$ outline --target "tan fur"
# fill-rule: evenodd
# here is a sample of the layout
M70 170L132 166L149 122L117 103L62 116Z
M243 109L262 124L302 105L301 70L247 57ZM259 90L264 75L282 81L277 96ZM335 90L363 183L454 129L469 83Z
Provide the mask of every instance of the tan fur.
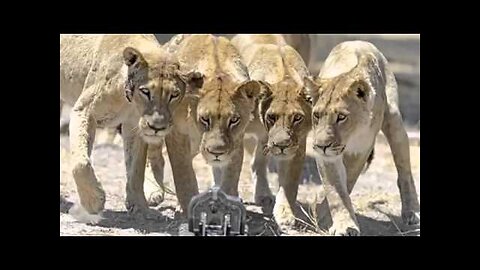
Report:
M408 138L402 122L402 118L398 106L397 84L394 75L389 69L387 60L375 46L367 42L359 41L342 42L334 48L326 60L318 77L313 80L307 79L306 83L314 102L312 117L313 122L314 148L317 154L317 165L327 192L326 196L331 213L333 224L330 230L333 235L359 235L360 231L353 207L349 196L362 170L372 154L376 136L381 129L385 135L390 145L398 172L398 182L402 203L402 217L407 224L415 224L419 222L419 204L411 170Z
M172 122L171 117L191 83L191 74L184 74L179 71L178 63L172 54L166 53L153 35L60 35L60 92L61 100L72 106L70 125L70 141L73 160L73 177L76 183L81 205L89 214L99 214L104 208L105 194L95 175L90 159L96 127L115 127L121 124L125 151L125 159L127 171L126 202L127 209L131 212L140 212L147 215L149 211L143 190L144 174L148 143L157 148L161 146L164 137L171 130ZM152 156L154 174L160 183L163 178L163 159Z
M271 194L266 176L266 158L264 153L275 158L278 164L280 189L276 195L273 213L276 221L282 227L293 225L295 220L293 212L305 154L306 137L311 125L311 106L307 99L304 86L304 78L309 76L308 70L299 54L291 47L287 45L282 35L236 35L231 42L238 48L248 67L251 79L262 81L263 87L258 108L258 115L247 129L248 133L253 133L258 140L252 165L252 174L256 183L255 194L255 202L263 206L266 211L270 210L269 204L272 204Z
M250 120L251 114L255 107L255 101L260 89L260 83L250 80L246 68L237 51L226 38L209 35L176 35L169 43L178 59L184 72L195 72L200 74L203 79L201 88L195 93L196 97L189 98L182 101L182 107L174 117L174 130L166 138L166 142L170 160L178 199L182 209L186 209L192 197L198 193L198 187L192 165L192 159L199 150L208 164L212 165L215 183L230 195L238 196L238 182L243 159L243 139L245 129Z

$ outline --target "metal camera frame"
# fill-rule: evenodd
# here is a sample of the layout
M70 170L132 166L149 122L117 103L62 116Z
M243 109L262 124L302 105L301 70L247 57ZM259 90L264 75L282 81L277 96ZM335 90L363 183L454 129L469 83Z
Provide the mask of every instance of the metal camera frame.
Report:
M248 229L246 223L246 209L242 201L239 197L230 196L222 191L216 186L203 193L199 194L192 198L188 208L188 230L196 236L242 236L247 235Z

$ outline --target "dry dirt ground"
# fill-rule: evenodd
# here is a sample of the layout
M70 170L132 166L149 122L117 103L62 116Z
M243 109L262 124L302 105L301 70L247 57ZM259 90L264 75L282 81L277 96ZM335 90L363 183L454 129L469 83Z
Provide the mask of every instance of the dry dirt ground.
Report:
M99 130L92 157L94 169L106 192L105 219L96 225L81 224L69 215L68 211L77 200L76 188L71 174L68 135L60 135L60 235L102 235L109 236L120 235L143 236L177 235L185 229L186 219L175 210L177 206L172 179L171 169L166 151L164 149L165 165L165 184L168 190L165 195L165 200L157 207L159 214L159 220L150 220L136 219L128 215L124 206L126 177L121 137L117 135L114 144L104 143L104 131ZM359 178L351 196L360 226L363 235L388 236L420 236L420 226L405 226L400 219L401 202L396 182L397 176L390 150L382 134L378 135L375 151L375 157L368 171ZM330 221L328 212L321 209L314 201L321 202L324 196L320 178L317 171L311 150L307 150L307 159L304 165L304 171L297 199L298 204L295 210L298 221L297 229L285 233L284 235L324 235L324 229ZM251 235L278 235L279 231L270 217L262 214L260 208L253 205L253 190L249 167L251 155L246 151L239 187L240 196L247 205L247 219ZM415 179L418 194L420 194L420 158L419 131L412 130L408 132L412 138L410 142L410 150L413 174ZM194 160L194 166L199 184L200 192L207 190L213 183L211 169L202 158L200 154ZM162 190L156 185L149 167L147 167L145 184L146 196ZM269 167L269 180L271 189L275 194L278 187L274 162Z

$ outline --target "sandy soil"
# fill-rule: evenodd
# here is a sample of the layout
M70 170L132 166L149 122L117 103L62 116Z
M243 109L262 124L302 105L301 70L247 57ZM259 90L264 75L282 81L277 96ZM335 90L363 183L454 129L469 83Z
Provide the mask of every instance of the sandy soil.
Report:
M165 200L156 208L159 212L159 221L136 219L128 215L124 206L126 177L121 138L117 136L114 144L103 143L103 131L99 130L92 157L94 169L106 192L105 219L95 226L76 222L67 212L77 200L76 188L71 174L67 135L61 135L60 140L60 235L121 235L144 236L177 235L185 229L185 219L176 211L177 203L173 193L165 193ZM404 226L400 217L401 204L396 181L397 175L389 147L381 133L377 139L375 158L368 171L359 178L351 196L363 235L385 235L392 236L421 235L419 226ZM318 207L314 208L318 214L309 214L310 218L303 212L308 213L311 205L315 205L315 194L318 194L316 201L322 201L323 191L311 150L307 150L307 158L297 200L299 204L295 212L299 219L297 229L286 232L286 235L323 235L322 227L330 221L327 213ZM253 206L252 185L249 167L251 157L246 151L239 187L240 195L247 204L248 214L248 223L251 235L278 235L278 230L270 217L261 214L259 207ZM413 171L418 193L420 195L420 158L419 131L411 131L410 136L412 137L410 150ZM200 192L207 190L212 184L213 179L210 168L199 154L194 160L194 168L199 182ZM145 186L147 197L154 192L161 192L154 179L149 167L147 167ZM165 162L165 185L174 192L171 170L168 158L164 150ZM270 186L275 194L278 187L274 164L271 164L269 175ZM320 227L314 225L312 219L320 219Z

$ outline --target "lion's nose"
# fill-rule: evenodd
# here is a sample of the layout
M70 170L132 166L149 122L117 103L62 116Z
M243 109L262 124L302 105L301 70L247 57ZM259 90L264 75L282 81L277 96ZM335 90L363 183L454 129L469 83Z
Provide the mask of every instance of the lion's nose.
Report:
M171 121L168 112L163 112L159 113L158 111L154 111L153 114L148 117L146 117L147 126L156 132L163 131L167 129L169 127L170 123L169 121Z
M226 143L224 142L220 142L222 143L216 143L207 147L206 148L207 152L218 157L228 152L228 147Z
M286 148L290 146L292 143L291 136L285 131L280 131L279 133L275 135L272 139L272 142L273 146L280 148L282 151Z

